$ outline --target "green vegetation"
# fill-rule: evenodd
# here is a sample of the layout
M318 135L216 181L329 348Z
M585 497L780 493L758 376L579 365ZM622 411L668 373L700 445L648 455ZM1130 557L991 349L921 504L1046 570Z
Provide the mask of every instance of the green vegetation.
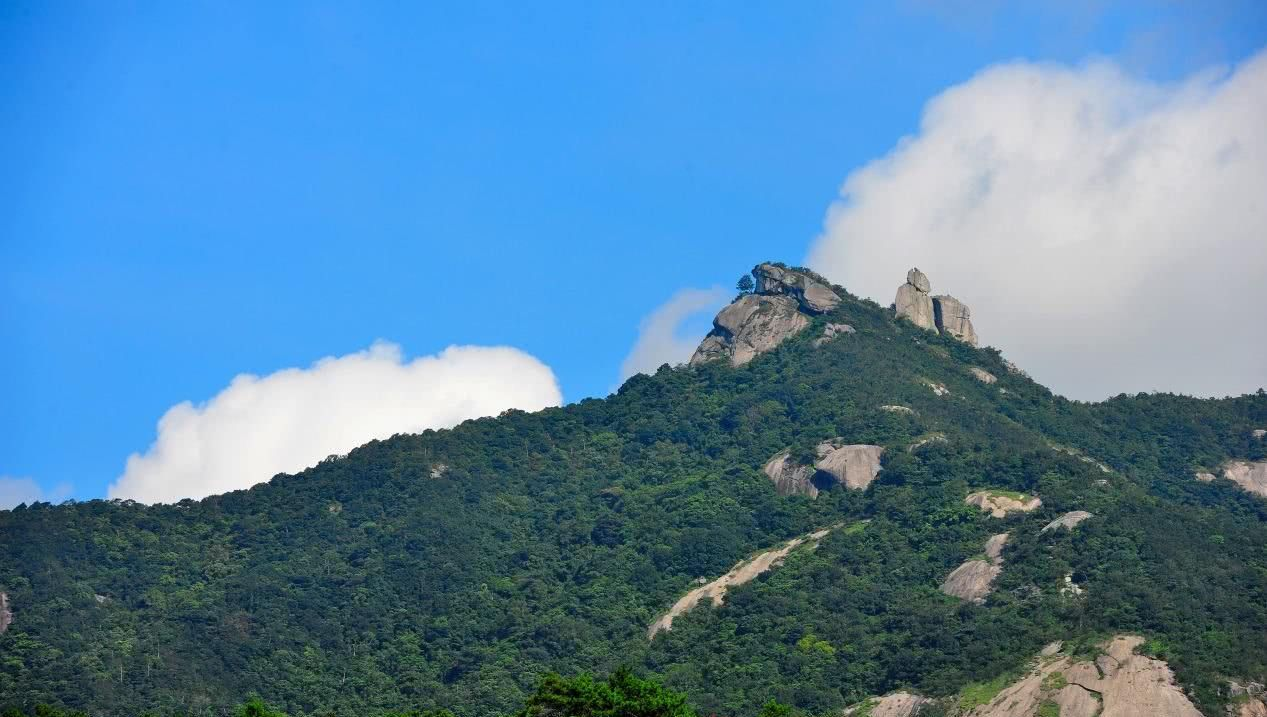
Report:
M963 710L967 710L990 703L1015 677L1009 674L1002 674L989 681L969 683L962 688L959 694L958 705Z
M546 675L522 709L514 713L514 717L697 717L696 712L686 704L686 696L667 689L654 681L640 678L625 666L616 670L605 680L597 680L586 673L570 679L553 674ZM271 706L258 697L253 697L234 708L233 717L289 717L287 713ZM84 713L38 704L28 711L12 708L5 711L0 717L88 717ZM361 712L375 717L454 717L448 710L409 710L388 712L377 711ZM795 710L770 700L756 717L794 717Z
M1267 394L1211 401L1168 395L1120 396L1096 405L1068 401L1006 368L1000 356L895 321L875 303L849 298L798 336L740 369L720 363L634 376L613 396L531 414L514 411L447 430L395 436L246 491L159 507L114 501L22 506L0 514L0 583L15 617L0 639L0 705L30 711L38 702L99 715L172 714L225 715L249 693L289 715L383 714L447 708L460 717L504 716L526 708L546 674L611 674L624 663L678 695L702 714L754 715L770 701L820 715L901 687L932 696L986 695L984 681L1016 670L1051 640L1133 631L1164 642L1168 661L1208 715L1222 711L1224 676L1267 673L1267 502L1225 484L1193 481L1191 467L1265 455L1248 431L1267 424ZM809 456L818 442L833 437L885 446L884 469L867 491L826 490L815 499L777 496L760 467L782 449ZM985 605L962 604L937 590L945 576L998 532L998 521L962 502L980 484L1043 498L1040 510L1009 518L1008 562ZM728 592L723 607L702 604L648 642L647 626L701 578L716 578L743 558L820 527L849 525L788 556L782 566ZM1097 515L1073 531L1038 532L1051 518L1077 508ZM812 342L827 321L849 323L858 332L816 348ZM1116 470L1106 487L1100 468L1049 447L1050 441L1075 447ZM980 366L1000 378L990 387L967 375L964 366ZM1087 592L1077 599L1058 594L1069 573ZM910 453L907 446L932 432L947 436ZM950 397L933 395L922 376L947 385ZM593 682L592 691L613 696L619 685ZM913 414L879 411L889 404L911 406Z
M1050 691L1058 691L1066 686L1067 681L1063 673L1055 671L1046 676L1042 683L1042 689Z
M1038 706L1037 717L1060 717L1060 707L1055 701L1045 700Z

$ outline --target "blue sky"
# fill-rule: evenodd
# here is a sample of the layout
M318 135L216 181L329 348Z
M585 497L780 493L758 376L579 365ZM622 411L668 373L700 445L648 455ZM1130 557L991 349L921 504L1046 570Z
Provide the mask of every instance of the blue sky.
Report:
M683 287L732 286L736 276L761 259L803 260L844 177L916 130L926 101L991 64L1017 59L1077 63L1103 56L1142 76L1166 82L1208 65L1240 62L1267 43L1267 13L1255 1L1235 3L1015 3L715 3L409 3L5 3L0 12L0 370L0 475L31 477L50 493L65 483L74 498L102 497L128 457L154 441L156 420L175 403L210 399L240 372L263 374L365 349L378 338L396 342L410 356L433 354L452 344L513 345L553 368L566 401L606 394L645 316Z

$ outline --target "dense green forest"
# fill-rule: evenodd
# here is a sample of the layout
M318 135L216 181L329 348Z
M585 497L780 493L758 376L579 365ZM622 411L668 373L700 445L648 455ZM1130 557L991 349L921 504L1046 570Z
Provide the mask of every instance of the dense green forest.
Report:
M1267 394L1209 401L1164 394L1121 396L1096 404L1067 401L1010 368L993 348L978 349L894 319L890 311L838 289L846 301L775 350L738 369L719 362L634 376L615 395L531 414L514 411L447 430L394 436L248 490L166 506L107 501L22 506L0 514L0 590L8 595L14 621L0 637L0 706L31 711L37 703L99 715L230 714L248 693L289 714L379 714L444 708L462 717L524 713L547 674L611 674L624 664L658 682L701 714L755 715L771 701L817 715L902 687L938 697L1015 670L1048 641L1130 631L1144 634L1208 715L1222 710L1226 681L1267 675L1267 502L1224 481L1197 482L1192 475L1230 458L1263 459L1266 446L1250 432L1267 425ZM782 449L803 457L832 437L884 446L883 469L867 491L834 488L816 497L779 496L760 469ZM781 567L729 592L723 606L700 605L650 641L646 628L700 578L716 578L744 557L815 529L839 525L816 548L793 551ZM948 573L1006 529L1005 568L984 604L963 603L937 589ZM998 520L963 502L980 487L1022 491L1042 497L1040 510ZM1039 531L1052 519L1074 509L1095 514L1075 530ZM825 322L848 322L857 332L815 347ZM999 377L994 385L973 378L971 366ZM1060 590L1068 576L1085 591L1079 596Z

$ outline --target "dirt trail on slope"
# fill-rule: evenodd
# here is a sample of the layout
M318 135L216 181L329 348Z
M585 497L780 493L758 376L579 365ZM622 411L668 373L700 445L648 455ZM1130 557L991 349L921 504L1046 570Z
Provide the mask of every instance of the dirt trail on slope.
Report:
M732 569L722 576L687 593L675 603L669 611L657 619L648 629L648 639L653 639L658 632L671 630L673 619L689 611L705 598L710 598L715 606L723 605L724 597L729 587L743 584L779 565L792 550L805 543L815 543L827 535L833 528L826 528L788 541L779 547L759 554L754 557L736 564Z

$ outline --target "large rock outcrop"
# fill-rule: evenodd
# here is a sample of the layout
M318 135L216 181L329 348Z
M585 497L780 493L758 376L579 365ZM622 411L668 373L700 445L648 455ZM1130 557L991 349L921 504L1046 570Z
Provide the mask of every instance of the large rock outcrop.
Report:
M839 336L856 333L854 327L848 324L838 323L828 323L824 328L823 333L813 342L815 347L819 347L833 340Z
M840 439L821 442L816 449L817 459L812 467L800 464L791 457L790 451L783 451L771 458L763 467L763 472L774 484L778 495L806 495L814 499L821 489L825 489L836 483L855 490L865 490L874 480L881 468L881 457L885 448L876 445L858 444L843 445Z
M932 298L936 326L942 333L974 346L977 346L977 336L971 321L969 308L960 301L949 295L939 295Z
M912 268L908 273L906 282L898 288L894 305L897 316L905 317L918 327L935 331L936 325L933 302L929 294L930 288L930 283L926 275L916 268Z
M736 564L732 569L722 576L688 592L673 605L670 610L656 619L648 629L648 639L652 639L661 630L671 630L674 619L695 607L703 599L710 598L714 606L722 605L728 588L746 583L767 571L781 564L784 558L793 550L803 544L808 543L813 546L830 532L831 528L826 528L788 541L779 547L759 554L752 558Z
M1046 525L1039 533L1043 533L1060 528L1071 530L1079 524L1089 518L1093 517L1092 513L1080 510L1068 512Z
M923 706L933 703L932 699L905 692L897 692L881 697L874 697L845 709L843 714L847 717L915 717Z
M884 450L882 446L862 444L841 445L838 441L828 441L819 444L816 449L818 459L815 464L815 468L829 475L846 488L864 491L876 477L881 468L881 457Z
M1054 652L1037 661L1030 672L998 693L987 703L968 711L968 717L1030 717L1041 714L1058 714L1062 717L1203 717L1175 682L1173 673L1165 662L1134 653L1144 640L1138 636L1119 635L1103 645L1104 653L1094 661L1079 661L1066 654Z
M895 298L894 307L897 316L904 317L921 328L938 331L971 345L977 345L977 336L971 321L971 313L967 305L949 295L930 296L931 283L926 275L917 268L912 268L907 275L906 282L899 287Z
M9 607L8 597L6 592L0 592L0 634L4 633L12 622L13 614Z
M792 459L789 451L783 451L769 460L763 468L763 472L775 485L776 492L781 496L796 495L806 495L812 498L816 497L819 491L812 481L815 470L808 466L801 465Z
M1222 469L1222 476L1235 483L1245 491L1267 497L1267 461L1232 460L1225 463ZM1210 473L1200 472L1195 475L1198 480L1208 482L1214 480L1216 476Z
M969 373L976 379L986 384L993 384L997 382L997 377L987 371L978 367L969 367Z
M805 273L763 262L751 271L755 279L757 293L765 295L787 295L793 297L806 312L813 314L822 314L834 309L841 303L841 297L832 290L827 284Z
M984 490L971 493L965 499L966 504L979 507L982 511L989 512L993 518L1002 518L1012 512L1031 512L1042 505L1042 501L1038 497L1000 491Z
M993 535L987 542L984 550L987 560L975 559L964 562L949 575L940 587L941 591L951 596L980 604L991 591L993 582L1001 572L1003 562L1001 554L1008 537L1007 533Z
M760 354L771 350L809 325L811 319L800 310L796 300L787 296L767 296L752 294L741 297L721 311L714 320L714 328L703 340L690 361L692 365L726 357L734 367L744 365Z
M756 292L742 296L719 312L713 323L714 328L703 340L690 360L692 365L725 358L734 366L744 365L760 354L769 351L806 328L811 323L811 316L829 311L839 305L841 298L824 283L804 273L769 264L760 264L752 272L756 280Z

